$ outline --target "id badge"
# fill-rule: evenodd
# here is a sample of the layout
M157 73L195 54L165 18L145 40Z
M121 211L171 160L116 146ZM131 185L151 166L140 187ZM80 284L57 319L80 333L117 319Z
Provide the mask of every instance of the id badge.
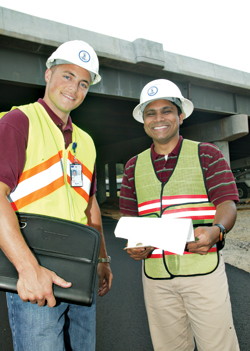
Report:
M70 170L71 186L74 187L82 187L83 185L82 168L82 166L83 165L74 163L70 165Z

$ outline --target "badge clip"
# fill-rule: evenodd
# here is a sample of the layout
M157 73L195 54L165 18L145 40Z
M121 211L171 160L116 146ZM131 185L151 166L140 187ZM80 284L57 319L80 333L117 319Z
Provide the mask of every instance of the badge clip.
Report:
M74 161L70 166L70 171L71 187L82 187L83 185L82 169L82 165L77 162L76 153L77 144L75 141L72 145L72 147L74 154Z

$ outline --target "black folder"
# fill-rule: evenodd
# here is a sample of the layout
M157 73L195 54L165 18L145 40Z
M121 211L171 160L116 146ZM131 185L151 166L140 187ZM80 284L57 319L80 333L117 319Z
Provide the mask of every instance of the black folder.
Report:
M23 236L31 250L36 257L40 265L48 268L67 281L72 282L71 288L62 288L54 284L53 287L54 294L57 300L82 305L91 306L93 298L101 237L100 232L89 226L70 221L57 218L33 214L21 213L17 213L21 231ZM18 274L15 268L0 249L0 290L11 292L16 292L16 285L18 278Z

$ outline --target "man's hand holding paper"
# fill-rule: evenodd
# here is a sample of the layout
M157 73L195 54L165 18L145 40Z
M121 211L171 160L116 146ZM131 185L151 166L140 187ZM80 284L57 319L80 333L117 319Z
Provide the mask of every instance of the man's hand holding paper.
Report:
M171 219L164 217L160 218L138 217L122 217L119 221L116 227L115 232L116 237L124 238L128 239L127 250L134 250L127 252L131 255L135 256L138 260L146 258L149 252L154 248L158 248L163 250L172 252L176 254L183 255L186 244L189 241L194 241L194 235L192 221L191 219Z
M196 240L197 241L188 243L186 247L186 251L197 253L201 255L206 255L212 246L217 242L218 242L218 232L219 228L214 226L207 227L203 226L195 229L194 234Z
M135 260L141 260L145 259L154 248L155 247L141 247L139 248L133 248L127 249L127 252L130 256L132 258Z

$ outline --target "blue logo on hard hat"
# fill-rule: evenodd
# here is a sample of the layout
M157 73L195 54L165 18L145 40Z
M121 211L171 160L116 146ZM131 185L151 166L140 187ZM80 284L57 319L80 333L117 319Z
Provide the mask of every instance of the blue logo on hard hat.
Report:
M90 54L86 51L82 51L80 52L79 53L79 58L84 62L89 62L91 57L90 58Z
M150 87L147 92L149 96L153 96L157 94L158 90L159 89L155 86L151 87Z

